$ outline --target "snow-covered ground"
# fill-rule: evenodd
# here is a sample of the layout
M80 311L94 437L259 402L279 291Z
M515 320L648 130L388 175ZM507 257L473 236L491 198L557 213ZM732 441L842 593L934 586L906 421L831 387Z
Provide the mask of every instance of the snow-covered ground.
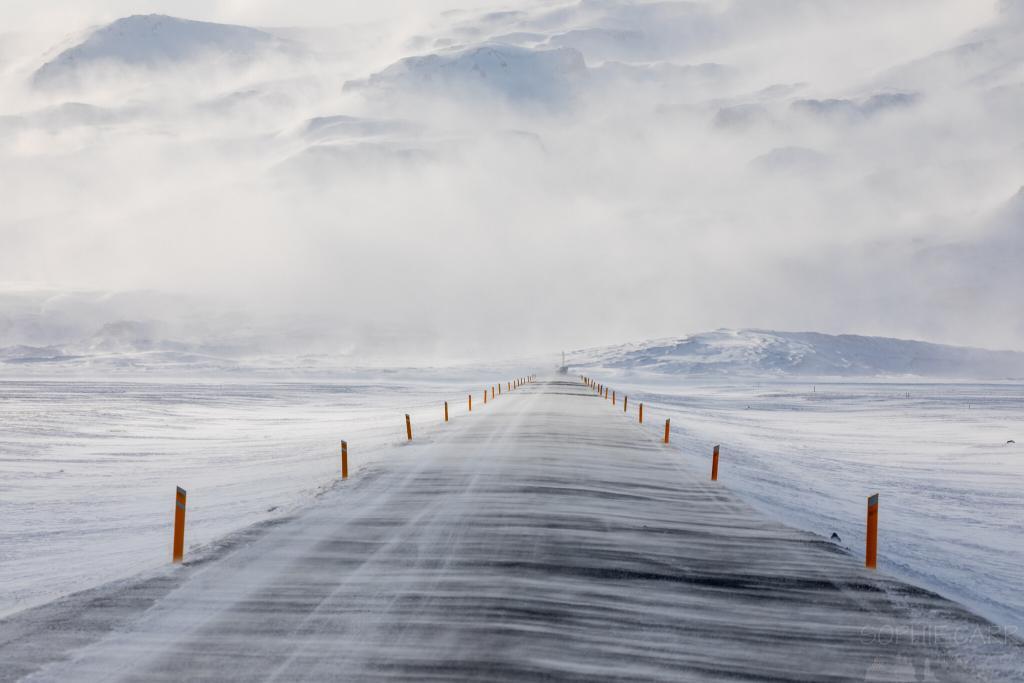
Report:
M410 411L417 434L428 434L440 424L443 400L449 400L453 420L464 414L466 395L473 386L478 411L483 386L514 372L501 372L489 383L483 370L405 372L400 379L292 383L260 381L223 383L5 381L0 386L0 418L5 426L0 442L0 518L5 520L0 558L0 613L7 613L168 562L174 485L189 490L188 544L193 550L251 522L288 514L337 481L339 438L351 443L351 465L355 470L404 438L402 414ZM643 400L648 430L658 431L669 416L682 463L699 471L708 470L711 445L722 444L721 481L772 517L828 537L835 531L845 546L862 551L866 495L881 492L881 568L960 601L999 624L1024 629L1024 547L1019 543L1024 500L1024 385L1015 383L975 384L901 381L678 377L620 369L595 369L589 372L630 397L630 415Z
M822 539L767 519L728 490L681 466L680 454L588 392L581 382L564 377L526 386L479 413L397 448L289 519L237 536L206 561L164 568L0 621L0 679L41 681L180 680L335 680L391 680L752 681L988 681L1020 681L1024 646L936 595L863 568L859 560Z
M672 440L686 466L709 474L713 444L721 444L720 481L772 517L828 537L834 532L856 553L863 553L867 495L881 493L879 570L890 572L958 601L999 624L1024 632L1024 548L1021 543L1024 503L1024 383L946 383L923 381L704 378L669 376L619 369L580 369L617 390L619 396L628 395L632 414L638 401L645 402L645 425L653 432L663 429L666 416L672 419Z
M351 380L328 383L204 382L1 381L0 386L0 559L0 615L169 562L174 486L188 490L187 546L195 548L251 523L289 513L338 480L340 466L339 439L350 443L350 470L354 472L404 437L404 413L410 413L417 435L429 434L443 420L443 401L449 400L452 420L465 414L467 393L473 391L476 410L482 410L482 388L517 375L508 367L499 374L479 370L406 372L403 379Z

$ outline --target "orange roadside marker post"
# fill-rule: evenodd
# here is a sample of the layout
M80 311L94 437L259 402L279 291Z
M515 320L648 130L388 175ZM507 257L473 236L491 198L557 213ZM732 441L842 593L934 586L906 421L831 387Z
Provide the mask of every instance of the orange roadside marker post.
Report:
M718 475L718 470L720 447L719 445L715 445L713 449L713 458L711 478L712 481L717 481Z
M468 396L468 411L471 412L472 410L472 397L470 393Z
M448 403L446 400L444 403L444 421L447 423L449 420L449 416Z
M866 548L865 567L872 569L876 569L877 553L877 540L878 520L879 494L876 493L868 498L867 505L867 527Z
M347 460L348 458L347 443L345 440L341 440L341 470L342 478L346 479L348 475L348 464Z
M494 399L495 397L495 388L492 384L491 391L491 398Z
M180 487L176 487L175 512L173 538L172 563L180 563L183 561L186 500L187 495L185 490Z
M616 393L613 389L612 394L612 405L614 406L616 403Z
M413 437L412 436L411 420L409 414L406 414L405 417L407 437L408 440L411 441Z
M486 404L488 399L487 398L487 390L486 387L483 393L483 400L484 404Z
M624 412L627 412L628 400L628 396L624 396L623 406Z
M643 405L642 401L639 405L639 423L642 424L643 422Z
M664 439L664 443L667 444L670 442L670 419L666 419L665 426Z

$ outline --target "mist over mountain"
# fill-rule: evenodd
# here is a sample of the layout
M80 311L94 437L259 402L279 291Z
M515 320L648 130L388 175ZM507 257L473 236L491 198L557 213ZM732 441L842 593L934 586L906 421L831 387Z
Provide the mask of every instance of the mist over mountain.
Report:
M248 27L189 20L163 15L131 15L89 32L83 41L59 53L56 57L40 66L33 74L33 85L46 88L81 85L81 80L88 72L108 68L173 68L208 60L225 60L230 64L243 65L276 52L282 54L298 54L301 46L280 39L264 31Z
M449 54L406 58L362 82L354 81L345 85L350 88L376 90L393 93L397 91L430 96L485 97L491 95L502 96L516 103L537 101L552 104L557 104L572 97L573 93L587 78L588 70L581 54L576 50L565 48L539 50L503 45L484 45Z
M684 329L800 329L929 340L989 348L1024 348L1024 322L1016 312L1021 290L1019 189L1024 185L1024 52L1018 39L1024 20L1020 2L742 0L506 3L484 9L440 3L379 20L282 26L276 10L217 5L201 16L134 15L117 18L82 11L76 30L63 34L42 18L20 31L14 14L0 46L1 273L0 348L41 348L77 356L185 350L235 358L249 354L508 355L663 337Z

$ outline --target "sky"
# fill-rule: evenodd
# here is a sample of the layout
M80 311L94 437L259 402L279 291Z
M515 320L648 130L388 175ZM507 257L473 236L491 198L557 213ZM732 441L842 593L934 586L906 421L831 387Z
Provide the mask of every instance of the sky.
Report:
M156 340L166 348L257 354L328 354L354 362L374 356L421 360L548 351L734 327L861 333L1024 350L1024 325L1015 314L1023 280L1013 272L1024 181L1024 136L1016 122L1024 111L1024 50L1016 46L1024 18L1019 3L941 1L719 0L692 3L338 2L6 2L0 15L0 170L8 180L1 190L0 347L58 347L68 352L129 351ZM191 24L120 24L65 61L58 56L118 17L152 13L268 29L270 41L244 34L207 34Z

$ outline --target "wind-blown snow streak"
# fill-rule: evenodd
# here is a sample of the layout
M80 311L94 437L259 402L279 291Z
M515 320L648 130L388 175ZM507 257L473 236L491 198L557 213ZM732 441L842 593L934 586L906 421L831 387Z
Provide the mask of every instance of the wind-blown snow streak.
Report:
M373 461L383 449L404 437L402 415L409 412L420 435L441 422L443 401L450 400L453 417L465 412L465 394L496 382L495 371L467 368L420 372L379 370L331 382L258 382L230 379L220 382L121 382L29 381L0 383L0 514L3 551L0 556L0 616L166 563L168 555L168 493L183 485L190 493L188 544L196 548L252 523L280 517L310 502L338 479L340 438L350 441L353 472ZM509 367L498 377L523 375L522 367Z
M722 445L721 480L731 489L771 517L827 537L836 532L844 545L858 551L864 547L864 502L867 495L882 493L881 568L952 598L1011 630L1024 634L1024 584L1018 568L1024 561L1024 549L1019 541L1019 523L1024 514L1024 465L1019 444L1024 442L1024 386L1018 383L973 384L890 380L751 377L744 380L704 375L681 382L678 377L607 370L592 374L629 397L631 407L643 401L649 432L656 437L666 416L672 419L673 441L685 455L682 462L699 476L708 476L712 446Z
M117 585L0 623L0 675L10 677L35 671L38 678L165 680L188 678L318 680L343 676L358 679L533 680L550 676L562 680L680 679L869 680L876 676L907 678L930 671L955 679L1010 680L1021 673L1022 647L946 600L863 569L857 560L825 540L763 519L724 488L695 477L680 466L680 452L663 446L576 382L549 382L505 397L486 414L451 425L425 442L392 450L385 461L324 496L317 506L262 533L245 537L217 558L139 582ZM62 648L38 648L41 638Z

